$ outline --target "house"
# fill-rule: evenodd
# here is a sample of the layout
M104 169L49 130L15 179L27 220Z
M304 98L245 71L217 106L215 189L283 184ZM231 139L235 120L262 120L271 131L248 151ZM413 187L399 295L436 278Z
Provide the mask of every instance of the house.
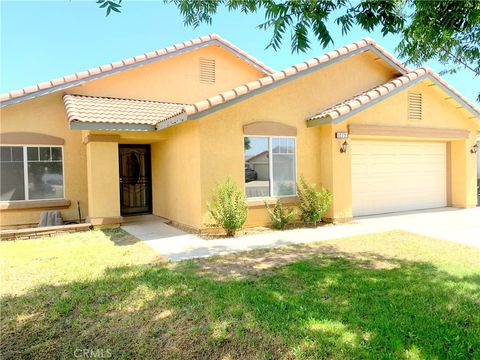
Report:
M202 229L206 220L206 204L215 185L229 176L247 191L249 212L247 226L266 225L269 221L263 202L281 198L290 205L296 201L296 182L302 174L307 181L326 187L334 196L326 218L332 221L349 221L355 216L450 206L464 208L476 206L476 157L471 151L480 129L480 111L429 68L409 69L370 39L364 39L280 71L275 71L217 35L211 35L1 95L1 226L7 227L37 223L41 210L60 209L65 220L78 220L77 200L83 216L94 225L122 223L123 217L133 214L152 213L193 229ZM245 174L250 166L257 173L256 181L251 179Z

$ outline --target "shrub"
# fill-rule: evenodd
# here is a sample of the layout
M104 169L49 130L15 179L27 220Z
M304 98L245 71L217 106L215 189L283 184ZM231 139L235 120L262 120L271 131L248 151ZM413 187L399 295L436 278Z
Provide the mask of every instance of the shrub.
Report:
M290 209L285 209L280 199L279 198L273 208L269 207L265 200L265 205L272 222L272 227L276 229L283 230L290 221L294 218L296 214L296 210L294 208Z
M212 202L207 202L207 210L214 223L214 226L222 227L226 232L227 236L234 236L236 231L241 228L246 221L247 217L247 208L245 202L245 194L232 182L230 178L227 178L223 184L220 184L214 189L212 197Z
M320 221L326 212L332 200L332 194L322 186L319 192L315 189L315 185L308 185L302 175L297 186L297 191L299 199L300 218L303 222L315 225Z

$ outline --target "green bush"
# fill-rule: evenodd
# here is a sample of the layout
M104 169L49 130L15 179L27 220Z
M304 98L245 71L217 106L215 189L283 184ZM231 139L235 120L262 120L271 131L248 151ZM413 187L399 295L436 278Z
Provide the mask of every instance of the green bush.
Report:
M212 197L212 202L207 202L207 209L212 220L214 226L222 227L226 232L227 236L234 236L236 231L241 228L246 221L247 217L247 207L245 203L245 197L244 192L239 189L237 185L232 182L230 178L227 178L223 184L220 184L214 189Z
M300 218L303 222L315 225L322 220L322 218L326 212L332 200L332 194L322 186L319 192L315 189L315 185L308 185L302 175L297 186L297 191L299 199Z
M294 218L296 214L296 210L294 208L290 209L285 209L280 199L279 198L273 208L269 207L265 200L265 205L272 222L272 226L276 229L283 230L288 223Z

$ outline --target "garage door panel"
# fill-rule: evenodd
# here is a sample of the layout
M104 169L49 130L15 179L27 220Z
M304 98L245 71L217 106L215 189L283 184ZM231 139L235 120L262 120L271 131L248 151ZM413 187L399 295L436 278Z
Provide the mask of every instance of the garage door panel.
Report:
M356 150L356 155L352 154L352 156L359 156L364 154L368 154L370 150L369 149L368 145L359 144Z
M361 163L352 164L352 175L360 176L366 174L368 174L368 164L362 163Z
M354 216L439 207L446 206L446 143L368 141L352 141L352 184L353 212Z

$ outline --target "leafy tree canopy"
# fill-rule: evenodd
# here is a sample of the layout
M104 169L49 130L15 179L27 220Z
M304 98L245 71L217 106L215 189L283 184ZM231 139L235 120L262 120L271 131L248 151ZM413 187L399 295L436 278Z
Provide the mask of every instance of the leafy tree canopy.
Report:
M473 72L475 76L480 75L480 0L364 0L360 1L338 0L288 0L284 1L264 0L162 0L176 6L183 16L185 25L197 27L202 23L212 23L213 17L220 8L247 13L264 12L265 20L259 27L272 32L272 36L267 46L278 50L287 36L290 38L292 52L304 52L311 47L311 33L324 48L334 42L326 23L334 17L334 23L342 28L342 34L347 34L356 26L368 31L379 28L383 35L400 33L403 37L397 48L399 55L409 63L418 66L429 60L436 60L445 65L449 65L448 72L454 72L463 67ZM97 0L98 5L108 13L121 11L121 0Z

